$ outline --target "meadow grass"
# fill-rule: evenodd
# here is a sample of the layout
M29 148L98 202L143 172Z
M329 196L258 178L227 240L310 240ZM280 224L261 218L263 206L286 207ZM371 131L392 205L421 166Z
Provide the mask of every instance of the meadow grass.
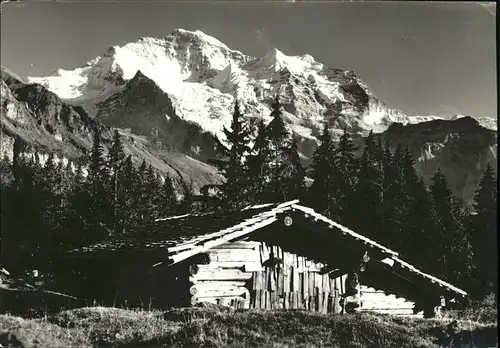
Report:
M496 320L475 321L470 318L462 319L455 316L441 319L423 319L364 313L344 315L325 315L296 310L290 311L232 310L216 308L182 308L165 311L124 309L105 307L86 307L66 311L36 319L26 319L9 315L0 315L0 342L3 346L40 347L226 347L378 347L382 348L397 347L495 347L497 341ZM454 331L450 333L450 324L455 320Z

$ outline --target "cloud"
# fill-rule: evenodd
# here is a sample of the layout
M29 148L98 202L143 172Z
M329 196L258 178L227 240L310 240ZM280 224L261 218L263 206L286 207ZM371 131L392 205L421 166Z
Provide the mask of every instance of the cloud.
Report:
M255 31L257 37L257 41L263 43L266 41L266 30L265 28L261 28L256 30Z
M271 44L271 40L269 31L264 27L255 30L256 38L257 41L264 50L269 50L273 48L273 45Z

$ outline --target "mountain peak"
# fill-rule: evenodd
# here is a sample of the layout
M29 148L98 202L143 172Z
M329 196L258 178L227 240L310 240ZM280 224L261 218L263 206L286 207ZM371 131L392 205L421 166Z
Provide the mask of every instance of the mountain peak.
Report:
M286 55L282 52L276 48L272 48L265 56L265 58L271 59L274 60L281 60L285 59Z
M166 37L169 38L174 37L180 39L184 41L195 41L202 42L206 44L221 47L228 50L230 49L223 43L217 39L199 30L191 31L180 28L174 30Z
M263 58L261 58L260 62L263 67L276 71L278 71L287 66L290 57L287 56L282 52L276 48L272 48Z

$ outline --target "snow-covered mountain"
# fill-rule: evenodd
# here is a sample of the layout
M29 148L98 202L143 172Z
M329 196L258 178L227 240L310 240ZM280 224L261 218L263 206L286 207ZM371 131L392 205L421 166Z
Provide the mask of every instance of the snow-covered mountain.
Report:
M194 32L178 29L167 36L159 38L143 38L123 46L111 46L106 53L71 71L59 69L49 76L20 78L2 68L2 99L6 94L8 103L2 102L2 134L9 134L2 141L12 142L13 137L19 137L28 142L62 151L67 157L79 157L90 147L89 127L80 124L90 122L120 129L125 136L126 147L138 160L146 159L164 173L175 172L178 177L193 177L196 189L206 183L219 180L214 168L202 162L215 156L214 148L217 141L224 141L223 126L229 126L235 98L239 101L246 116L252 121L260 119L270 121L270 106L277 94L283 106L285 122L299 140L299 150L306 163L317 146L317 138L326 120L337 135L346 127L362 145L362 137L370 130L391 141L410 145L417 161L416 168L428 180L439 166L446 173L455 194L469 201L487 161L496 159L496 119L478 118L472 122L470 117L457 116L448 121L438 116L407 116L403 112L387 107L353 71L330 68L318 62L310 55L287 56L275 48L262 57L250 57L199 31ZM68 113L79 128L64 123ZM31 90L29 99L22 91Z
M386 107L354 72L349 70L332 69L318 62L311 55L287 56L275 48L261 58L248 56L199 31L194 32L178 29L167 36L160 38L143 38L123 46L113 46L103 55L72 71L58 70L48 77L29 77L28 81L42 85L72 105L81 105L91 117L96 116L105 122L110 119L109 99L131 89L130 83L139 72L158 87L158 92L163 92L172 105L172 111L162 115L170 117L174 114L180 119L199 126L201 132L208 132L224 141L223 126L229 126L232 108L235 98L241 102L245 113L250 117L269 119L270 103L276 94L280 95L285 111L285 117L290 128L305 143L314 143L323 121L327 119L337 130L347 127L350 131L364 133L370 129L382 133L392 122L411 123L417 121L399 111ZM125 106L113 105L113 113L122 112ZM311 152L302 147L305 156L309 156Z
M92 145L92 137L95 129L99 129L105 150L110 147L113 134L113 129L88 116L82 108L64 103L57 95L36 84L27 84L21 79L2 67L0 85L1 100L0 109L1 130L0 137L1 141L0 156L12 158L16 139L22 153L31 154L36 148L41 154L54 153L59 158L76 162L89 153ZM198 190L205 185L220 182L221 178L216 169L209 165L192 158L165 144L152 141L148 138L134 134L125 129L119 129L121 134L125 152L131 155L134 162L138 165L144 160L153 165L163 176L168 175L180 184L181 179L188 182L192 180L194 188Z

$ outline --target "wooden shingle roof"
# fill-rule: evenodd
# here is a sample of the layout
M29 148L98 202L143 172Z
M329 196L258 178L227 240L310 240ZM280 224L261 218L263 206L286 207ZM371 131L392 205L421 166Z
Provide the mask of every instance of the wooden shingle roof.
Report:
M312 209L307 207L295 204L290 207L294 211L299 211L316 222L320 222L325 224L334 231L337 231L342 234L350 237L361 242L366 245L378 249L384 253L396 256L398 255L398 253L382 245L371 239L353 231L350 229L318 213Z
M461 295L462 296L467 296L467 292L449 283L431 275L424 272L420 270L408 263L404 261L398 257L391 257L391 258L399 268L408 270L410 272L414 273L423 278L431 282L436 284L440 287L442 287Z
M116 236L95 244L74 250L71 252L85 252L131 250L164 250L173 255L199 244L204 241L209 241L229 235L234 236L234 233L245 227L244 235L263 226L255 224L265 221L271 223L276 220L270 221L277 213L290 205L299 201L293 201L285 203L249 207L241 211L224 214L217 213L189 214L158 219L153 223L146 224L135 230L130 234L124 237Z
M145 225L126 238L111 239L74 251L83 252L130 250L160 250L166 252L165 261L169 264L174 264L219 245L242 238L278 220L278 215L287 212L301 213L312 222L329 228L334 238L336 233L340 237L347 237L370 248L375 249L385 256L382 262L398 273L410 272L425 281L461 296L467 296L466 292L453 285L420 270L399 258L398 253L386 247L367 237L355 232L316 212L312 209L298 204L298 199L280 204L265 204L246 208L241 211L227 214L208 213L204 214L189 214L159 219L152 224ZM315 233L315 231L308 231L308 233Z

